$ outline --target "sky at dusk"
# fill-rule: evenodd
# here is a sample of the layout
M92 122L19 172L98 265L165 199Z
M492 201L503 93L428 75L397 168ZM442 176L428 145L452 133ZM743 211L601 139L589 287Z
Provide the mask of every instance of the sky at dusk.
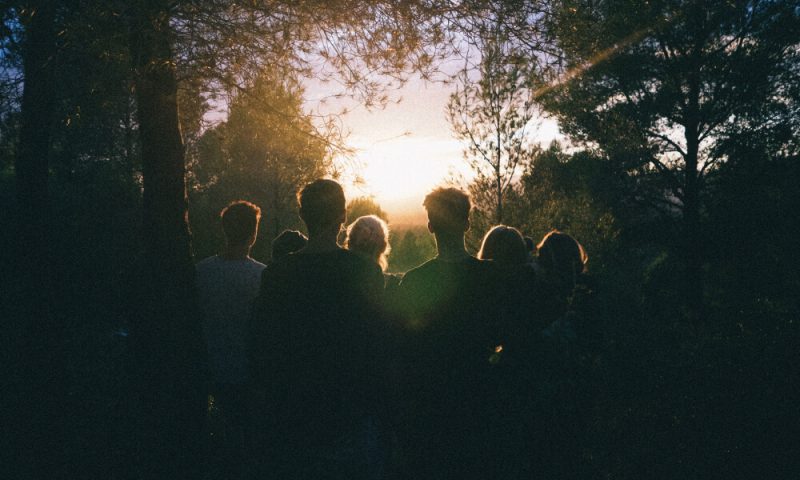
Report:
M355 171L363 181L357 186L349 179L344 180L348 197L373 196L395 223L418 223L424 219L423 198L428 191L453 179L470 177L471 173L462 155L464 145L454 138L445 114L449 96L455 86L439 82L426 82L414 76L400 89L389 92L390 102L384 108L368 110L352 101L339 101L317 109L333 111L339 106L346 106L352 110L341 118L343 129L350 132L346 141L355 150L353 162L347 162L351 171ZM536 134L545 145L558 135L554 121L544 120ZM306 93L311 109L316 99L325 97L328 88L309 82Z

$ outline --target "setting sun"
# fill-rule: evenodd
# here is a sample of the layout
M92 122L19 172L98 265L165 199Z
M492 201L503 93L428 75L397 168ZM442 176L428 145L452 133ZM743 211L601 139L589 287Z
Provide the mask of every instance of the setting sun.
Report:
M356 196L360 193L373 196L385 208L391 211L402 211L411 209L420 204L425 194L434 187L445 182L456 173L465 173L459 163L460 157L460 147L458 142L446 139L416 138L403 137L367 146L358 146L357 158L363 165L361 172L363 184L354 187Z

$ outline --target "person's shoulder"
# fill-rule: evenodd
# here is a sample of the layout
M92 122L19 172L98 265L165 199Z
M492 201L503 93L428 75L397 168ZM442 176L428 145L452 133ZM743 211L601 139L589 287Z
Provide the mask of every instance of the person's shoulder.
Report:
M248 257L248 263L253 266L259 268L265 268L266 266L267 265L263 263L256 260L251 257Z
M513 268L514 274L522 280L531 282L535 281L537 277L537 273L534 267L528 263L518 265Z
M252 258L247 258L245 265L251 272L260 273L266 268L266 265Z
M201 260L195 264L195 271L199 274L203 274L203 273L218 267L220 260L217 255L214 255Z
M367 261L363 256L344 248L340 248L332 253L337 260L350 263L361 266L365 265Z
M491 275L498 270L497 266L492 261L482 260L470 255L455 265L458 268L455 270L465 276L464 281L469 277L476 278L474 277L482 278L487 275Z
M277 275L281 275L289 271L296 269L297 259L297 255L288 255L284 257L267 263L262 270L262 278L272 277Z
M199 267L204 267L218 262L220 260L219 259L218 255L212 255L201 260L196 263L196 267L201 268Z
M403 274L397 273L390 273L386 272L384 273L383 274L384 278L387 284L399 285L403 278Z
M485 260L478 259L478 258L472 255L467 255L465 259L464 258L464 263L468 265L478 266L482 265L486 265L490 263L492 263Z
M363 271L372 274L383 274L380 268L376 263L371 261L363 256L346 249L339 249L336 254L338 261L342 262L357 271Z
M278 260L268 262L260 272L260 283L262 293L267 292L273 296L288 289L294 284L293 279L297 278L300 272L304 270L302 266L298 264L298 259L285 257Z
M470 255L462 262L466 269L481 271L485 271L494 270L495 266L493 262L485 260L481 260L471 255Z
M419 279L424 278L437 270L440 262L437 258L433 258L418 266L406 272L403 276L401 284L406 284L413 283Z
M576 288L582 290L586 293L593 293L598 287L598 280L596 276L589 273L582 273L577 276L576 281Z

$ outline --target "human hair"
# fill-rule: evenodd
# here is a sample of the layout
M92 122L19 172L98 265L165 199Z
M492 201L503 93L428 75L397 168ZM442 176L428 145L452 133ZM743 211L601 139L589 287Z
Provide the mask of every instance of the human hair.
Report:
M345 242L345 248L354 252L362 254L375 261L385 271L388 266L387 257L391 249L389 243L389 228L385 221L375 215L368 215L357 218L347 229L347 236Z
M220 216L223 228L228 245L235 246L247 245L255 239L261 214L260 208L249 201L239 200L231 203L221 211Z
M536 245L532 237L528 236L524 236L524 240L526 247L526 249L529 254L534 254L536 251Z
M441 187L434 190L427 195L424 200L423 205L427 210L429 222L434 232L449 233L456 234L465 232L469 226L469 215L471 208L471 204L469 196L459 189L450 187L449 188Z
M327 228L339 225L344 222L346 216L344 192L340 184L330 179L318 179L305 186L297 195L300 208L300 217L305 223L311 236Z
M588 256L580 243L570 235L561 232L557 230L552 230L546 234L537 246L537 253L540 264L546 269L565 278L574 277L585 272L588 261Z
M294 253L305 247L307 243L307 237L300 232L295 230L285 230L273 240L271 246L271 257L273 261L277 261L287 256L292 253Z
M484 260L491 260L498 264L507 265L527 264L528 258L525 242L521 233L516 228L504 225L498 225L491 228L484 237L478 254L478 258Z

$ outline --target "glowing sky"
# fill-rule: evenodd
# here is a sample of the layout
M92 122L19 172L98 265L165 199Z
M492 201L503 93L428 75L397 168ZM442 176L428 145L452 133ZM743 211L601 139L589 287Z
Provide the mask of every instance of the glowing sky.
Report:
M346 142L355 149L355 167L363 181L359 186L345 180L348 197L373 196L392 219L419 220L423 214L421 203L425 194L434 187L458 176L470 179L471 173L462 156L463 144L454 138L445 115L448 98L454 87L440 82L426 82L418 78L412 78L401 89L390 92L391 102L383 109L369 110L352 102L343 103L353 110L342 117L342 124L350 133ZM538 138L546 144L558 135L555 122L545 121L538 130ZM308 98L324 96L325 87L311 84L307 91Z

